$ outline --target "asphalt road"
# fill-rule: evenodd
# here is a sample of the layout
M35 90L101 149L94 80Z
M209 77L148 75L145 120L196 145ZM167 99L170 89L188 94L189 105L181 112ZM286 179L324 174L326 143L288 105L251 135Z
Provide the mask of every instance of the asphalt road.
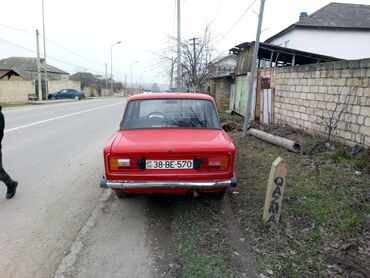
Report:
M50 105L28 106L4 109L6 128L3 144L3 166L13 178L19 181L17 193L13 200L5 200L6 187L0 184L0 277L151 277L151 260L145 236L147 199L138 197L127 201L117 200L110 190L103 190L98 187L103 170L102 149L105 143L117 128L123 113L125 98L111 98L63 103Z

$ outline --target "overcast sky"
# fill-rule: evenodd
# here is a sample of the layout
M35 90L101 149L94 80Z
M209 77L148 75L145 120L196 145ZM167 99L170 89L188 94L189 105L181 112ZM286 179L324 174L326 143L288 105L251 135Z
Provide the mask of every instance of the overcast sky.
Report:
M102 1L84 0L44 0L45 14L47 60L49 64L56 66L72 74L78 71L85 71L105 75L105 63L108 63L108 74L110 74L111 45L119 41L123 43L113 46L113 70L114 78L123 81L126 75L129 84L131 77L131 64L133 71L133 82L140 82L141 77L146 83L169 83L160 68L154 66L157 60L151 51L160 52L168 36L176 36L176 0L106 0ZM240 43L255 40L260 0L181 0L182 38L188 38L200 36L206 24L210 24L218 51L227 54L229 49ZM0 59L15 56L36 57L36 28L42 33L42 0L1 0L0 19ZM332 1L320 0L266 0L261 40L266 39L297 21L301 11L312 13ZM370 0L349 0L336 2L364 4L370 4ZM252 3L254 3L241 20L234 25ZM43 54L43 43L40 37L40 47Z

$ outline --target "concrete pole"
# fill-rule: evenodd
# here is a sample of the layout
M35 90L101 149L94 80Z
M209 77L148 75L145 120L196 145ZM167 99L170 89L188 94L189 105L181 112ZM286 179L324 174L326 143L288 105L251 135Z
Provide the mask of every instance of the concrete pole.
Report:
M106 80L105 84L106 83L105 87L108 88L108 78L107 67L107 63L105 63L105 82Z
M118 41L118 42L112 45L111 46L111 95L113 95L113 61L112 54L113 46L117 45L121 43L121 41Z
M176 85L178 93L181 89L182 81L182 74L181 55L181 32L180 23L181 19L180 14L181 9L180 8L180 1L182 0L177 0L177 80Z
M170 81L170 86L169 90L171 91L173 88L173 81L174 65L174 60L172 56L171 61L171 66Z
M243 132L244 136L246 135L249 127L249 123L250 113L251 108L252 94L254 94L253 88L254 86L254 78L256 75L256 69L257 57L259 49L259 45L262 22L265 0L261 0L260 5L259 19L258 24L256 38L253 52L252 67L250 77L249 86L248 97L246 107L246 111L244 119Z
M111 87L111 95L113 95L113 69L112 60L113 62L112 53L113 45L111 45L111 77L110 75L111 79L110 81L111 85L110 83Z
M130 77L131 81L130 83L132 84L130 85L132 89L133 87L132 74L133 63L134 64L138 63L138 61L137 61L133 62L131 64L131 79Z
M46 57L46 41L45 28L44 11L44 1L42 0L42 12L43 30L43 36L44 54L44 71L45 79L44 77L45 83L45 94L47 98L48 92L48 80L46 64L47 64Z
M196 50L196 43L195 41L199 39L197 38L193 38L188 41L193 41L192 45L193 47L193 54L194 58L193 65L193 75L192 80L193 86L192 91L195 92L196 84L195 84L197 77L197 67Z
M40 31L36 30L36 35L37 53L37 63L38 81L38 96L39 100L42 100L42 90L41 77L41 73L40 69L41 69L40 61L40 57L39 40L39 32Z

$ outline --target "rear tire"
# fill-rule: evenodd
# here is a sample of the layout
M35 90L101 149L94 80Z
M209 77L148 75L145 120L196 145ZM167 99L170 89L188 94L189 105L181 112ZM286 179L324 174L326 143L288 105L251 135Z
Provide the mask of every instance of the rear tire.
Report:
M121 190L115 190L115 193L117 197L118 198L120 199L130 197L132 194L126 192Z
M51 97L51 100L56 100L56 97Z

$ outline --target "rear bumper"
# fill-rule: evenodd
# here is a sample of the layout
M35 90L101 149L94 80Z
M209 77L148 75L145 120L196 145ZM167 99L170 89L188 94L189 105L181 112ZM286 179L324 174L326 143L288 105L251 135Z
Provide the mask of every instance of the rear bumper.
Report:
M205 181L142 181L118 180L110 181L112 180L107 180L103 177L100 183L100 187L104 188L119 189L124 189L147 188L147 189L154 188L179 188L206 189L215 188L236 187L237 185L237 180L235 176L230 179L225 180Z

